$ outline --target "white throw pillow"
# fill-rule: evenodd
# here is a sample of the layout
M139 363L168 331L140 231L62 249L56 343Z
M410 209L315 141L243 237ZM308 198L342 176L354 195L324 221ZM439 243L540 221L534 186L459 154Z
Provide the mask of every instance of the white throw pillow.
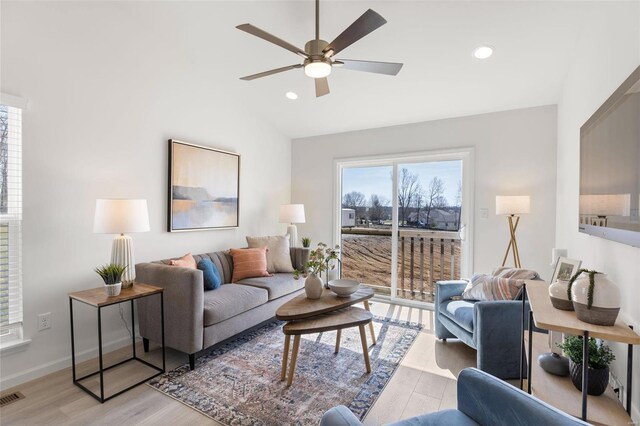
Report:
M267 247L267 270L269 273L284 272L293 272L294 270L291 260L289 241L289 236L284 236L246 237L249 248L256 248Z

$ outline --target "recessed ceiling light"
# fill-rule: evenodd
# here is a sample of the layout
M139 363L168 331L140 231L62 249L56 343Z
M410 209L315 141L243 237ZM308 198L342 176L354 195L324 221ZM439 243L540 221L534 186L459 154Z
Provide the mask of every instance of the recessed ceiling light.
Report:
M295 100L299 97L298 96L295 92L288 91L290 92L286 92L285 96L289 99L291 100Z
M478 59L486 59L493 55L493 48L489 46L481 46L477 48L473 51L473 56Z

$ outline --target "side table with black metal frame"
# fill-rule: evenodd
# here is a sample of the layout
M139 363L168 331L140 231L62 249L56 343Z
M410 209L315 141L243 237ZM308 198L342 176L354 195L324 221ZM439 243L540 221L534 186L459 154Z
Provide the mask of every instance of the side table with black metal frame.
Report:
M166 368L164 333L164 323L163 288L141 283L136 283L128 288L123 288L118 296L107 296L103 288L96 288L77 292L69 293L69 302L70 316L73 383L97 400L103 403L165 372ZM130 301L131 305L132 337L132 344L133 356L104 368L102 341L102 308ZM134 300L158 294L160 298L162 359L162 368L154 365L147 361L137 357L135 343L135 317ZM97 308L98 344L98 351L99 367L98 371L79 377L76 374L75 346L73 304L74 300ZM137 361L155 370L155 374L105 398L104 389L104 372L130 361ZM79 382L85 379L96 375L100 375L100 395L98 395Z

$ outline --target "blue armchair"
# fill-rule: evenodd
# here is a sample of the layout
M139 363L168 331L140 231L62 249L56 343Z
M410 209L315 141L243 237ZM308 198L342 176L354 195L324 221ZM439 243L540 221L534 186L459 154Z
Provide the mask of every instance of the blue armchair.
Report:
M418 426L497 425L539 426L544 425L565 426L588 425L588 424L561 411L503 381L483 372L473 368L467 368L459 374L457 385L457 410L451 409L422 415L394 423L389 426ZM362 424L352 412L344 406L337 406L326 412L321 419L320 426L358 426Z
M520 377L522 306L522 300L479 301L459 300L451 299L455 296L461 296L467 284L463 279L453 281L441 281L436 283L435 308L435 331L436 337L445 341L449 338L457 338L477 350L477 368L502 379L514 379ZM525 319L528 320L529 310L529 303L525 302ZM526 366L526 359L523 359L523 365Z

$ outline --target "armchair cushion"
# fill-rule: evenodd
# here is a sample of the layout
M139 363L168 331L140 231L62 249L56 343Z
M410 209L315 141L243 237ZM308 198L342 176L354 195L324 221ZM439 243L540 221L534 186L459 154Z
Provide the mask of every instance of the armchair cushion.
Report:
M388 426L478 426L478 423L458 410L451 409L441 411L422 415L397 422Z
M216 290L204 292L204 326L210 326L218 323L261 305L268 301L268 294L267 290L245 285L235 284L225 284Z
M474 301L460 300L453 300L449 300L444 302L439 305L440 313L441 314L447 317L472 334L474 330Z

